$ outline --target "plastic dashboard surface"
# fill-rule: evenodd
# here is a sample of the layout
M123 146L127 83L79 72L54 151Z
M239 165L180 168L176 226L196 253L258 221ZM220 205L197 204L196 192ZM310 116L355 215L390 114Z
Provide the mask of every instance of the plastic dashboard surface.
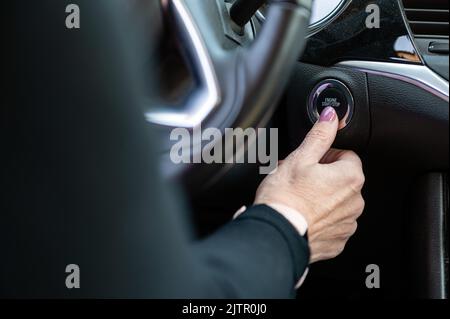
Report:
M366 11L368 5L375 3L367 0L353 0L347 2L346 6L332 22L319 31L311 35L305 52L301 60L304 62L318 65L329 66L345 60L364 60L388 62L421 63L420 57L411 39L404 17L403 7L399 0L379 0L375 2L380 7L380 28L367 29L366 20L370 12Z

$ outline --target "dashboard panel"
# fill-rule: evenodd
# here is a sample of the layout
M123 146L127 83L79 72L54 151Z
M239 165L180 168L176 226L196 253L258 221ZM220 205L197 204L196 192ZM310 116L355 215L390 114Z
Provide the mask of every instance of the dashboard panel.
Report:
M395 0L379 0L375 3L379 9L379 15L380 21L379 28L368 28L366 22L372 12L367 1L361 0L336 0L330 1L315 1L309 35L309 41L301 60L306 63L325 66L330 66L346 60L365 60L385 62L395 62L415 64L422 64L421 58L411 38L405 18L402 3ZM259 17L264 17L267 7L259 12Z
M419 64L421 60L409 33L405 20L401 2L389 0L378 0L377 4L380 10L380 28L367 28L366 20L371 12L367 12L368 1L354 0L356 1L347 1L345 8L335 19L332 23L316 33L310 36L307 48L302 58L303 62L327 66L346 60L366 60L388 62L395 62Z

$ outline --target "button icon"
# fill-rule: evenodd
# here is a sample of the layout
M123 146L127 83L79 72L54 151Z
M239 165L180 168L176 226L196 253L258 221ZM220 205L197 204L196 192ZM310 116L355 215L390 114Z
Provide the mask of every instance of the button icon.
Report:
M308 105L308 113L311 121L314 123L318 120L322 111L328 107L333 107L336 111L340 122L339 129L345 128L350 122L353 116L354 108L354 100L350 91L346 85L337 80L331 79L320 82L315 88L314 88L309 98Z

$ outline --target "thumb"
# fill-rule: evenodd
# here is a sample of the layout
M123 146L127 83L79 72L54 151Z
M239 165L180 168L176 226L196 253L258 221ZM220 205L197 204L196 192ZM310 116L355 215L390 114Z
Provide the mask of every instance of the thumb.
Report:
M301 154L302 160L312 163L319 163L321 160L329 150L334 142L337 134L339 123L338 117L334 108L328 107L322 111L319 121L314 126L308 134L302 144L297 151Z

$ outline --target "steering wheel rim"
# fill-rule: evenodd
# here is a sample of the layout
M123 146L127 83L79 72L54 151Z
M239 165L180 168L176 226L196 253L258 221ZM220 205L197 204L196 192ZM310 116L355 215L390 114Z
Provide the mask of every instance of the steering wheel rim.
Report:
M311 13L312 0L272 0L267 18L257 39L248 47L238 47L231 50L224 47L209 28L205 16L212 7L206 8L203 1L181 0L163 0L162 6L181 43L191 69L199 83L197 89L192 92L181 107L154 108L146 113L147 120L155 125L165 136L167 142L170 131L176 128L185 128L191 131L198 127L207 128L217 128L222 132L227 128L256 128L265 127L273 114L277 103L289 78L290 71L300 55L306 43L307 28ZM165 176L175 178L182 176L182 180L198 185L217 179L229 165L173 164L169 158L168 144L163 145L162 169ZM202 151L202 146L190 145L192 155ZM219 6L226 4L222 1L217 1L217 9L220 14L227 11ZM229 16L224 19L230 23Z

